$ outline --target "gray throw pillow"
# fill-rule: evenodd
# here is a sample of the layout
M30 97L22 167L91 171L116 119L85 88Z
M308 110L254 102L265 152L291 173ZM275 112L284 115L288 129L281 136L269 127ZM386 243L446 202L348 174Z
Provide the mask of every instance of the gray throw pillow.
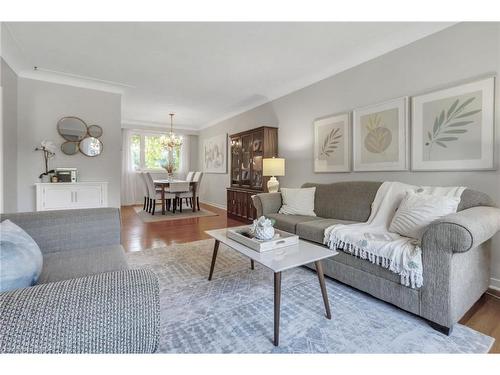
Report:
M43 258L39 247L33 239L21 228L9 220L6 220L0 223L0 292L27 287L36 284L42 270Z

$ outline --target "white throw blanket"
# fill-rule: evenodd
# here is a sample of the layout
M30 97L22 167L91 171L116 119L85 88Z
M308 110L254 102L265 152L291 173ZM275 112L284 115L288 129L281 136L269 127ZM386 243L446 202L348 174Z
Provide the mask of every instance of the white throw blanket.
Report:
M451 197L460 197L466 187L425 187L409 185L397 182L384 182L378 190L372 206L371 214L367 221L363 223L346 225L338 224L326 228L324 234L324 242L330 249L340 249L353 255L370 261L400 275L402 284L414 288L423 286L423 272L421 250L419 241L392 233L388 229L395 213L407 191L422 192L426 194L439 195Z

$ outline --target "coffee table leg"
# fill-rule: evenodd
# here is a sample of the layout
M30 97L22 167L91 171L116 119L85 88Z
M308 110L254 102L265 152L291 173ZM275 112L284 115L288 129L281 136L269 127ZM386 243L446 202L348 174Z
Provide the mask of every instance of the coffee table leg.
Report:
M219 241L217 240L215 240L215 242L212 259L210 271L208 279L210 281L212 278L213 273L217 255L219 246Z
M315 264L316 269L318 276L319 281L323 299L325 307L327 319L331 319L331 313L328 298L325 282L323 270L321 261L316 261Z
M274 345L277 346L279 345L279 335L280 315L280 311L281 289L281 272L276 272L278 273L274 273Z
M251 259L251 269L254 270L254 261L255 260Z

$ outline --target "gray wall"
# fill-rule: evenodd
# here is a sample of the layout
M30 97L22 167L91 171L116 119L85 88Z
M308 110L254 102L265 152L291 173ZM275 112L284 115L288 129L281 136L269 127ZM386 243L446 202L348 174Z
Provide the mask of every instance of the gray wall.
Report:
M18 78L14 71L1 58L1 85L3 89L2 105L3 109L3 137L2 141L3 185L3 212L17 212L17 93Z
M50 168L63 167L77 167L81 181L108 181L108 196L109 206L120 207L121 161L121 95L88 89L28 79L20 77L18 88L18 125L17 164L18 169L17 184L18 192L17 201L18 211L35 211L35 194L34 183L38 182L38 176L44 169L42 154L33 150L44 139L53 140L58 147L65 141L57 132L56 124L61 117L68 116L76 116L81 118L89 124L99 124L103 129L103 152L100 156L91 158L79 153L72 156L67 156L58 151L55 158L51 160Z
M295 187L307 181L328 182L351 180L395 180L415 184L440 185L464 185L490 194L496 202L500 204L500 171L478 172L379 172L314 174L313 169L313 134L312 121L316 118L407 95L410 96L487 74L496 73L500 70L500 23L469 23L457 25L307 87L254 109L219 123L200 132L199 145L208 137L225 132L230 134L263 125L279 126L279 155L287 159L286 176L279 179L282 186ZM204 178L201 193L201 200L225 206L226 196L225 187L229 186L229 175L206 174ZM492 277L500 280L500 239L498 235L494 240ZM496 99L496 125L500 123L500 109ZM500 98L500 82L496 83L496 97ZM496 152L498 167L500 152Z

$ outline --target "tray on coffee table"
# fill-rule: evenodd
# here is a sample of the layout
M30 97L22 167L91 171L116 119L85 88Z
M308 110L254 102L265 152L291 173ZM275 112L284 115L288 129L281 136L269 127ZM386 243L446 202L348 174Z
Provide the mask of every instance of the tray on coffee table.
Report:
M259 240L251 235L251 226L240 226L240 227L227 228L227 237L244 245L258 252L264 252L288 246L296 245L300 239L297 235L277 229L275 229L275 236L269 240Z

